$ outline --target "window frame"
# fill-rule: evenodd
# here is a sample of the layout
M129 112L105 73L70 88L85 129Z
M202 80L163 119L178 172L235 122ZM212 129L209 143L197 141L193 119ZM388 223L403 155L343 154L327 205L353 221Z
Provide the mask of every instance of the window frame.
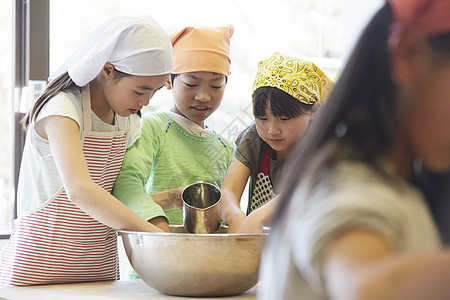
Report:
M49 0L13 0L13 58L14 62L13 69L13 81L12 92L14 121L13 148L12 154L13 168L12 172L13 176L14 191L13 220L17 218L17 188L20 165L26 133L22 129L20 122L25 114L20 111L21 104L21 100L25 95L24 89L29 86L30 80L47 80L49 73ZM11 234L0 234L0 239L8 239Z

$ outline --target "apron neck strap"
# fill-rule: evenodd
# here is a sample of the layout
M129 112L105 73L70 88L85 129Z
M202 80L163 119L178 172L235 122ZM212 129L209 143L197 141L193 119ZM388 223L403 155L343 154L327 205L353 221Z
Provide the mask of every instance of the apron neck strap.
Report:
M272 149L270 146L267 146L264 153L263 160L260 167L260 172L265 174L267 175L269 174L270 166L270 156Z

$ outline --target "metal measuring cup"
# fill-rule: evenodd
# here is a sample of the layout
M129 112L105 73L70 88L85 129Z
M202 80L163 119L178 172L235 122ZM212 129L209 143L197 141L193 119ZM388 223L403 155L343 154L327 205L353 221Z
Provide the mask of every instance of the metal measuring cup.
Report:
M219 228L221 224L221 190L216 186L206 182L199 181L184 188L182 192L183 208L183 221L185 230L190 233L203 234L216 232Z

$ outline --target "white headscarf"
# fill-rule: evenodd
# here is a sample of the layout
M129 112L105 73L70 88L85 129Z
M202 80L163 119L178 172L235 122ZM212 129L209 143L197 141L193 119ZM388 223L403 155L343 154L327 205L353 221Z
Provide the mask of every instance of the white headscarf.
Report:
M63 64L49 79L51 81L66 72L75 83L81 87L86 85L98 75L106 62L110 62L117 70L131 75L148 76L167 74L172 72L173 64L173 58L171 41L169 36L166 32L154 19L149 16L144 16L140 17L115 17L110 19L97 28Z

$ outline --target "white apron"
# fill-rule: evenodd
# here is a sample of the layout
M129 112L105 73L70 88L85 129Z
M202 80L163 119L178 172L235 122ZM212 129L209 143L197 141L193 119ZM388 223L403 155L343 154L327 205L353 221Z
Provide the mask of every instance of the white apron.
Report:
M255 181L255 185L253 191L252 198L247 210L247 215L251 213L254 210L260 207L272 199L276 196L274 193L272 184L269 176L270 164L270 155L272 151L272 148L268 146L265 151L261 165Z
M26 285L73 282L108 280L114 280L119 278L119 270L117 248L117 238L115 230L97 221L81 210L69 199L63 186L58 192L38 209L16 221L7 247L5 251L0 271L0 286L17 285ZM83 89L82 96L83 101L84 129L82 133L82 142L83 150L92 179L110 193L121 166L126 147L127 130L111 132L96 132L92 131L89 89Z

